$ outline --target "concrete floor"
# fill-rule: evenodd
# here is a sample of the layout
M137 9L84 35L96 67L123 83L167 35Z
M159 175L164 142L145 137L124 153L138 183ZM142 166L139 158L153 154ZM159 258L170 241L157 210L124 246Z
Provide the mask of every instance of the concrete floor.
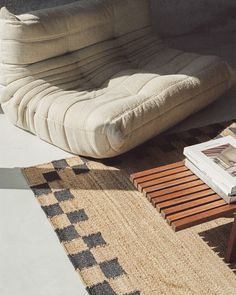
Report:
M31 295L82 295L87 294L81 281L71 265L52 228L28 186L18 167L25 167L70 156L71 155L40 140L36 137L11 125L0 109L0 224L0 295L14 295L18 294ZM178 131L236 118L236 86L229 93L212 105L199 113L192 116L173 130ZM218 51L219 55L223 52L230 58L231 65L236 65L235 52L235 41L233 47L229 47L231 35L227 40L221 40L221 47L211 44L212 52L208 50L209 47L203 46L210 39L206 36L197 43L196 36L186 42L178 38L170 41L175 47L187 46L192 44L200 47L198 52L215 54L214 50Z
M59 242L52 228L28 186L18 167L24 167L70 156L71 155L43 142L34 136L15 127L10 124L2 113L0 113L0 225L0 295L7 295L83 295L87 294L83 285L79 277L74 270L71 264Z

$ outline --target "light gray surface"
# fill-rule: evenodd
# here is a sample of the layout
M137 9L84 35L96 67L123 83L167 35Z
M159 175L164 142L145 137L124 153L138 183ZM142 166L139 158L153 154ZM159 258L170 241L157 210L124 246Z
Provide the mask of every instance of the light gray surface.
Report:
M27 184L18 167L28 166L57 159L68 157L70 154L64 152L13 126L9 123L4 115L0 113L0 226L0 295L7 295L83 295L87 294L83 285L78 275L74 270L72 265L67 257L54 232L33 194Z

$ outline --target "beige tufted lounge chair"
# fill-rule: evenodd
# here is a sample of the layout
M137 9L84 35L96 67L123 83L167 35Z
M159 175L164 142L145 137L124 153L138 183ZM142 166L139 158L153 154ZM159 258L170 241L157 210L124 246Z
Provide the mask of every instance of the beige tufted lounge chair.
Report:
M0 82L3 87L0 98L3 110L14 124L65 150L81 155L102 158L116 156L129 150L171 127L193 113L203 108L221 96L234 83L235 75L226 62L217 57L187 53L166 47L158 37L152 33L150 20L148 0L82 0L74 3L54 8L35 11L15 16L2 7L0 14Z

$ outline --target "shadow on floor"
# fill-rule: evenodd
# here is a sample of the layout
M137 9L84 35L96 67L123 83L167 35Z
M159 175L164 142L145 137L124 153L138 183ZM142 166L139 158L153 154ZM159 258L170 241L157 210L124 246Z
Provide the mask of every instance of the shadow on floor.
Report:
M142 145L120 156L111 159L99 160L80 158L84 164L89 163L90 170L89 173L83 173L76 178L71 168L68 166L62 171L57 171L62 177L64 188L71 189L100 190L122 190L126 191L135 190L129 179L130 174L183 160L183 151L184 147L214 138L227 129L232 131L232 121L219 124L215 124L201 128L198 128L176 134L164 134L156 137ZM28 188L20 169L21 168L0 168L0 189L24 189ZM36 166L30 171L35 176L31 177L31 184L40 184L47 182L42 174L49 172L48 169ZM50 183L50 188L57 188L57 182ZM50 169L53 170L53 165L49 163ZM65 162L65 159L57 162Z
M45 168L34 167L25 170L24 173L33 191L37 190L39 185L40 190L45 190L45 194L49 192L48 189L49 188L53 190L62 190L66 189L73 190L104 191L108 190L125 191L131 191L135 190L135 188L129 179L128 175L122 171L118 170L102 169L91 169L87 171L77 171L85 168L77 168L69 167L62 169L51 169ZM11 189L12 188L9 183L4 186Z
M224 260L224 257L230 233L231 232L232 222L229 222L229 223L218 226L219 227L212 228L203 232L199 233L199 235L202 239L203 241L207 243L207 244L220 258ZM236 259L231 263L227 264L232 270L236 275ZM231 217L230 215L230 219L234 216L232 215Z
M74 171L70 166L62 170L57 170L45 168L45 169L37 167L32 168L32 172L28 172L28 177L31 183L29 186L20 168L0 168L0 190L8 189L15 190L27 190L31 189L30 186L47 184L49 185L51 189L61 189L84 190L120 190L131 191L135 189L131 182L128 175L122 171L118 170L114 170L106 169L102 170L96 169L92 169L84 172L80 172ZM54 179L51 177L57 177Z
M164 133L159 135L139 146L124 154L114 158L102 160L100 161L105 165L115 167L126 172L129 175L133 173L169 164L180 161L184 159L183 151L186 146L197 144L225 135L236 135L236 124L234 125L232 120L228 122L217 123L202 127L173 133Z
M16 190L14 189L21 190L28 190L29 188L29 187L26 181L21 172L21 169L19 168L0 168L0 190L5 189L11 189Z

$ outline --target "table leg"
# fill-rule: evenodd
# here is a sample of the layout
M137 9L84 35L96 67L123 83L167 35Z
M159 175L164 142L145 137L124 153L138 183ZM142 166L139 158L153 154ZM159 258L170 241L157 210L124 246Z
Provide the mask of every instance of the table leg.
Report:
M228 242L227 249L225 255L225 259L227 263L228 261L228 263L232 261L233 257L234 251L236 251L236 217L235 217L232 227L230 235Z

